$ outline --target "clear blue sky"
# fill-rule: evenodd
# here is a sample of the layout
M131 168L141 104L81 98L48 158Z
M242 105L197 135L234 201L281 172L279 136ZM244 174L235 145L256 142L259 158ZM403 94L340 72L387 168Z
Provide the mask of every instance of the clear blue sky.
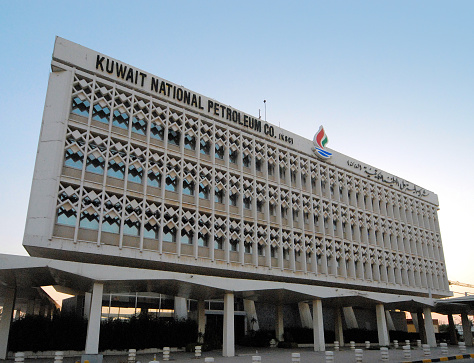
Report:
M331 148L415 183L438 194L440 202L440 222L449 278L474 284L474 121L474 38L474 1L160 1L0 1L0 102L2 130L0 134L0 204L0 253L25 254L21 244L55 35L60 36L113 57L256 116L267 99L267 120L300 135L311 138L322 123L325 128Z

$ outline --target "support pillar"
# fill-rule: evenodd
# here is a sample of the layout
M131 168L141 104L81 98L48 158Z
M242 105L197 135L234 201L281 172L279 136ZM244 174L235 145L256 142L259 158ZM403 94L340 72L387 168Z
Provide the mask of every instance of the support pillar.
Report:
M325 351L325 346L324 327L322 307L322 301L319 299L313 301L313 324L314 346L314 351Z
M457 345L458 343L458 342L455 325L454 323L453 316L452 314L448 314L449 331L450 337L450 341L452 345Z
M343 312L345 321L348 328L349 329L358 329L359 327L356 319L355 314L352 307L343 307Z
M256 331L259 330L259 325L255 306L255 302L252 300L243 299L244 307L244 309L246 313L249 331L250 330Z
M16 288L5 288L4 300L2 316L0 322L0 360L6 360L8 351L8 343L10 328L14 310L16 294Z
M436 339L435 334L433 322L431 312L431 308L429 307L425 307L423 308L424 320L424 325L427 343L430 347L437 347Z
M223 333L223 357L231 357L235 356L235 347L234 324L234 293L226 293L224 297L224 310Z
M309 304L305 302L299 302L298 305L302 327L305 328L312 328L313 324L311 313L309 306Z
M284 320L283 309L283 305L279 304L277 305L276 306L276 325L275 329L276 339L279 341L284 341Z
M389 330L395 331L396 329L390 311L386 310L385 312L387 324L388 330L391 331Z
M428 344L427 341L425 326L423 315L423 313L422 311L418 311L416 315L417 315L418 319L418 325L420 337L420 339L422 342L422 344Z
M205 301L199 299L198 304L198 342L203 344L204 340L205 328L206 324L205 307Z
M342 318L342 312L340 308L336 308L335 311L335 340L339 342L340 347L344 347L343 325Z
M85 355L98 355L100 329L101 313L102 307L103 287L103 283L94 283L92 293L91 306L91 310L88 323L85 350Z
M464 341L466 346L473 346L472 338L471 325L470 321L469 321L467 313L463 312L462 314L461 312L461 318L462 322L463 332Z
M85 319L89 319L91 306L91 300L92 296L91 293L86 292L84 298L84 310L83 315Z
M179 320L186 319L187 319L187 299L185 298L179 297L175 297L174 300L174 312L175 318Z
M380 346L389 346L389 336L388 332L385 312L383 304L377 304L376 307L377 326L379 343Z
M418 317L416 313L414 312L410 312L414 326L416 332L419 333L419 328Z

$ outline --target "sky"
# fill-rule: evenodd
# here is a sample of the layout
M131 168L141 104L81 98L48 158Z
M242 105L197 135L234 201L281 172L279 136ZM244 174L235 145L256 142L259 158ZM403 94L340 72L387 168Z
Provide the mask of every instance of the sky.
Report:
M266 106L266 117L269 122L310 139L322 124L329 139L328 147L416 184L437 194L440 202L439 219L449 279L474 284L474 97L474 21L474 1L245 1L62 1L0 1L0 117L2 128L0 135L0 253L26 255L22 241L55 35L100 52L255 116Z

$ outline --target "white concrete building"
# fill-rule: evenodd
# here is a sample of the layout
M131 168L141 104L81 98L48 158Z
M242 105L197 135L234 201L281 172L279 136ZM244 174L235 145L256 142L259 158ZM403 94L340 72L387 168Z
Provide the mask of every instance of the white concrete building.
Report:
M260 119L114 59L57 37L54 51L23 244L31 256L87 263L128 267L133 271L147 271L154 277L157 270L172 272L182 277L199 278L199 286L211 286L216 279L226 281L217 294L195 294L176 279L173 294L179 298L224 298L224 355L233 355L232 302L235 294L243 298L247 314L256 314L253 301L264 298L276 304L277 335L282 333L284 323L280 305L290 301L298 304L304 325L314 326L315 350L324 350L323 305L338 309L336 321L340 321L343 307L345 319L351 319L350 307L360 303L373 306L377 316L380 343L385 344L388 339L386 312L388 308L423 310L427 321L427 339L433 345L430 309L434 298L450 296L437 215L438 199L434 193L326 147L324 130L318 131L314 141L298 136ZM92 307L100 301L104 285L112 292L113 287L97 275L83 292L92 292ZM86 353L97 353L97 349L89 339ZM90 324L95 318L91 309ZM312 304L313 318L308 303Z

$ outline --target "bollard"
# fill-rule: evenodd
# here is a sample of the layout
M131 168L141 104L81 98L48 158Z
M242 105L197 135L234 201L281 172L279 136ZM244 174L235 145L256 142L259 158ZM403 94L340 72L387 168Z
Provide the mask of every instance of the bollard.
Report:
M350 349L353 350L355 349L355 342L354 341L350 341Z
M252 363L257 363L261 362L261 356L252 356Z
M291 354L292 358L292 363L299 363L300 361L300 353L293 353Z
M205 363L212 363L214 362L214 358L212 357L206 357L205 359Z
M394 340L393 343L395 349L398 349L399 347L399 345L398 340Z
M16 362L20 363L25 361L25 353L23 352L18 352L14 354L15 359L14 362Z
M423 344L422 347L424 356L427 357L429 357L431 354L430 350L430 346L427 344Z
M417 341L417 346L418 348L422 348L422 344L421 340L417 340L416 343Z
M62 363L63 361L64 356L64 352L62 351L57 351L55 352L54 363Z
M153 360L148 363L158 363L160 362L156 360L156 354L154 354Z
M334 361L334 352L330 351L326 351L325 354L325 358L326 356L325 361L327 363L333 363Z
M447 343L440 343L441 350L441 354L445 356L447 356L448 352L448 348Z
M411 346L409 345L411 345L410 340L405 340L405 345Z
M339 351L340 347L339 341L334 341L334 349L335 351Z
M365 341L365 347L366 349L370 349L371 343L370 341Z
M363 350L361 349L355 349L355 361L358 362L363 362Z
M200 358L202 354L201 355L202 351L202 346L195 346L195 358Z
M465 342L459 342L458 345L461 353L464 353L462 354L466 353L466 349Z
M163 359L164 361L168 361L170 358L170 347L163 347Z
M129 349L128 358L128 362L131 363L135 362L136 356L136 349Z
M404 347L403 345L403 356L405 360L410 360L411 358L411 350L409 345L405 345Z
M381 356L381 361L388 362L389 360L389 355L388 348L386 347L382 347L380 348Z

